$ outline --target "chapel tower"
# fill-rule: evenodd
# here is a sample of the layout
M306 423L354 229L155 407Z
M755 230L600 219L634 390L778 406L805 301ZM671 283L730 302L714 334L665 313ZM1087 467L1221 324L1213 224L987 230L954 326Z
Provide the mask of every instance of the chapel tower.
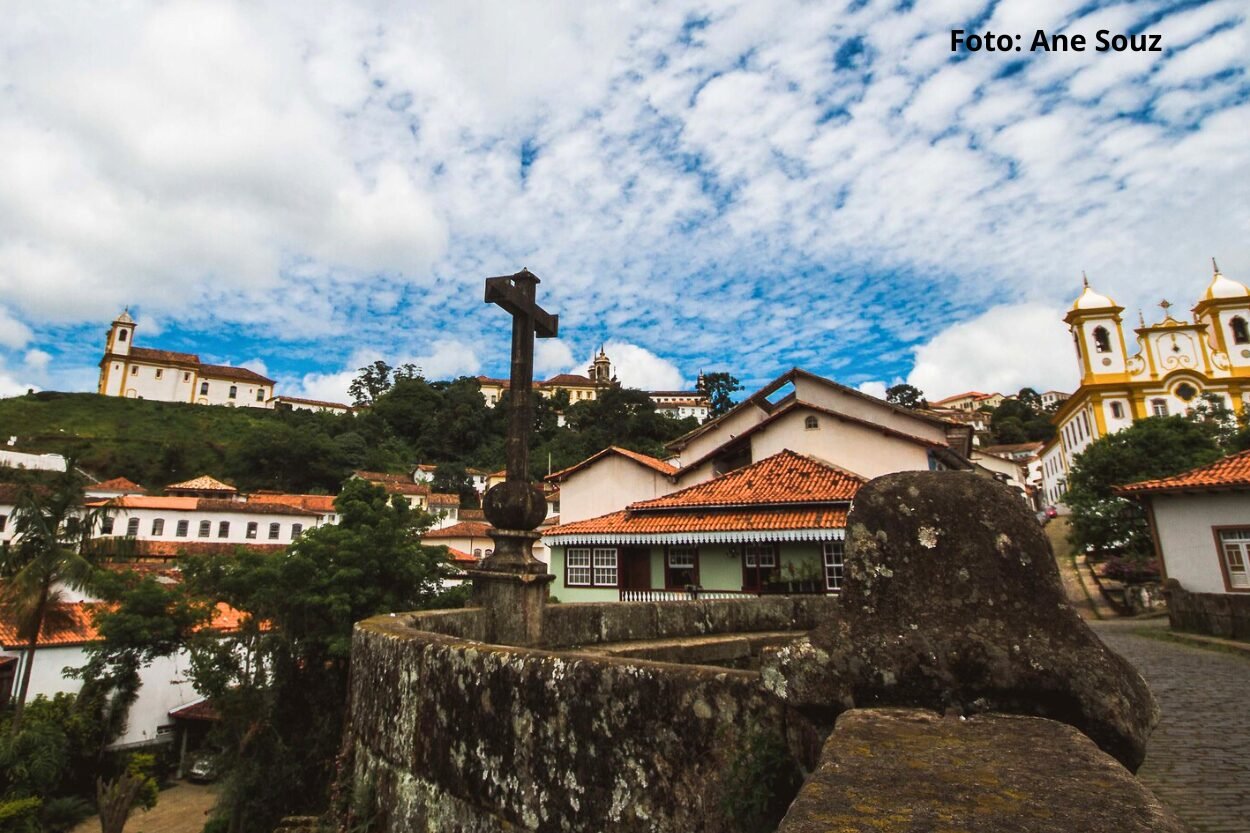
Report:
M1212 261L1213 277L1203 296L1193 308L1194 319L1206 328L1207 342L1218 370L1221 353L1231 368L1250 368L1250 290L1245 285L1223 276L1213 257Z
M1124 310L1111 299L1094 291L1085 278L1082 293L1064 319L1072 333L1083 385L1127 380L1126 354L1121 315Z

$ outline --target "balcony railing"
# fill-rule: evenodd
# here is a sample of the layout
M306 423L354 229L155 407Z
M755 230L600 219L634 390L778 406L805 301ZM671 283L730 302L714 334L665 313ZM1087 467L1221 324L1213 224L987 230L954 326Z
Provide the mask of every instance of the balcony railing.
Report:
M732 599L739 598L757 597L759 593L753 592L722 590L667 590L645 589L620 589L619 594L619 601L628 601L652 602L663 601L704 600Z

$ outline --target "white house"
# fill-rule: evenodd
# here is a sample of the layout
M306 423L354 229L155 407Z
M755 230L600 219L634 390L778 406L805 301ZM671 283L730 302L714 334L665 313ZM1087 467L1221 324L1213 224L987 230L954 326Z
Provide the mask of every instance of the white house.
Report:
M20 452L9 448L0 448L0 467L22 469L64 472L67 466L66 460L61 454Z
M274 396L273 401L273 407L278 409L303 410L326 413L343 414L351 413L355 410L352 406L342 403L285 396Z
M58 604L41 631L34 656L27 702L39 695L50 696L63 692L75 693L82 688L82 681L62 674L65 667L81 667L87 663L86 647L99 639L91 614L99 603L86 601ZM173 724L168 715L170 710L199 699L188 678L189 658L184 651L170 656L158 658L140 672L141 683L136 702L131 706L123 734L113 743L116 748L173 740ZM26 640L19 638L13 622L0 617L0 704L16 691L28 655ZM238 627L241 614L220 603L210 627L226 633Z
M136 323L125 310L113 323L108 333L104 355L99 363L100 371L97 392L102 395L163 401L263 408L273 408L274 380L245 368L201 363L198 355L133 346Z

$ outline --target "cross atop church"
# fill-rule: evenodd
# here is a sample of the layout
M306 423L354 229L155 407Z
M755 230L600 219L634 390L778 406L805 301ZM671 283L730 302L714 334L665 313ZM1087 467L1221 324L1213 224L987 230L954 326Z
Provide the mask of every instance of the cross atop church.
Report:
M1163 309L1165 314L1165 318L1170 318L1170 309L1172 304L1164 298L1158 305Z

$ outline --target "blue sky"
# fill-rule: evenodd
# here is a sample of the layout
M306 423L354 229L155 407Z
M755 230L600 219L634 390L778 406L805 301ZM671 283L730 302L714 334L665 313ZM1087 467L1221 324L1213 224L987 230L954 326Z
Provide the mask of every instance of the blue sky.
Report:
M398 10L385 3L8 3L0 56L0 396L42 389L92 390L107 323L127 305L139 320L138 345L197 352L207 361L252 365L279 380L281 392L339 399L359 364L414 361L432 377L506 373L507 317L482 303L482 279L528 267L542 278L542 303L561 315L561 339L539 344L539 373L580 370L603 342L626 383L666 389L691 381L699 369L730 371L753 386L796 364L870 391L907 379L935 397L970 389L1072 388L1076 372L1062 318L1086 270L1094 287L1154 321L1163 297L1187 310L1207 284L1213 254L1227 276L1250 283L1250 7L1237 2L728 2L720 3L426 2ZM1023 34L1118 32L1160 34L1164 53L951 53L951 28Z

